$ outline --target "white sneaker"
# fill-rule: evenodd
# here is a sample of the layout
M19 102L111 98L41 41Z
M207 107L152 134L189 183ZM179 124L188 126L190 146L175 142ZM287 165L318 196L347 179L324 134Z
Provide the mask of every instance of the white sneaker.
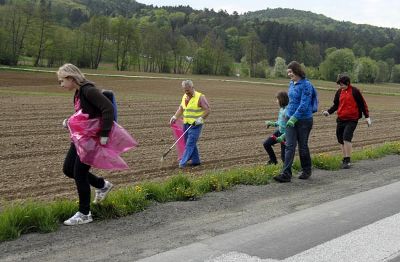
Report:
M75 225L84 224L92 222L93 220L91 213L90 211L88 215L85 215L78 211L76 214L67 220L64 221L64 225L70 226Z
M105 179L105 183L103 188L101 189L96 189L95 192L95 197L93 201L94 204L96 204L104 200L109 192L110 192L113 186L113 184L106 180Z

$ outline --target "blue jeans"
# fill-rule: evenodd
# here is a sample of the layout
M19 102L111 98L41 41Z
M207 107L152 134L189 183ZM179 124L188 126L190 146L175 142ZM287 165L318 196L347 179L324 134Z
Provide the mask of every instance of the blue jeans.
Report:
M185 149L179 164L180 167L185 167L188 161L190 160L192 161L192 165L196 165L201 163L200 158L197 146L197 142L201 134L202 126L203 125L199 125L195 126L192 126L189 131L185 134L184 139L185 137ZM184 124L184 131L186 131L191 125L189 124Z
M307 119L299 120L295 123L294 127L286 127L286 142L285 159L283 169L281 173L285 176L292 177L292 165L294 161L296 146L298 142L299 148L299 154L302 170L305 174L311 174L311 166L312 168L311 158L308 145L308 141L309 137L313 124L313 118Z

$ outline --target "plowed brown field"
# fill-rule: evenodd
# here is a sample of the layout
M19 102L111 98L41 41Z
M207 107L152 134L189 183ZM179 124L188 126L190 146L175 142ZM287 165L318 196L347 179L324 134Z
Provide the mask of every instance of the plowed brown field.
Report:
M60 89L55 74L5 71L0 71L0 99L1 107L0 130L0 200L13 200L30 198L45 200L69 196L76 196L74 182L63 175L62 164L69 145L69 134L62 126L62 120L73 113L72 94ZM193 76L195 88L206 95L213 110L207 121L198 145L203 163L201 167L185 170L197 174L216 169L263 163L268 160L261 143L274 130L265 128L264 121L276 118L278 109L274 97L277 90L287 90L287 81L274 83L252 83L229 81ZM139 142L139 147L123 155L131 169L120 172L108 172L93 169L94 173L104 176L119 187L129 185L135 182L151 179L162 179L178 172L175 151L170 152L162 166L160 160L162 153L174 143L168 122L171 116L176 110L182 95L179 79L109 77L87 76L103 88L112 89L115 93L118 101L119 121ZM370 109L373 126L368 129L364 123L360 122L355 133L353 145L355 149L368 145L376 145L386 141L400 140L400 117L398 113L399 98L394 96L383 96L364 94ZM338 151L339 148L335 138L335 116L324 117L317 113L314 118L314 125L310 139L310 148L313 153ZM334 95L334 91L319 91L321 109L329 108ZM279 148L275 148L279 155Z

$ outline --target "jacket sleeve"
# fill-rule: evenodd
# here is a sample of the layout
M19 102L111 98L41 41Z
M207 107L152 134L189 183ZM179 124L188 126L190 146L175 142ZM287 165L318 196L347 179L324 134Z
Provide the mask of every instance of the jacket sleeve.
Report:
M111 102L107 97L102 94L100 90L94 87L89 87L91 88L85 88L84 90L84 94L88 101L96 108L101 112L102 124L101 130L99 134L102 137L108 137L108 135L111 130L113 124L114 116L114 110L113 106Z
M339 101L340 95L341 90L339 88L336 93L334 98L333 105L328 109L328 113L331 114L338 110L339 105Z
M367 118L369 117L369 112L368 107L366 103L364 98L361 93L360 90L354 87L353 88L353 95L358 107L359 111L359 118L363 117L362 116L363 113L364 115L364 117Z

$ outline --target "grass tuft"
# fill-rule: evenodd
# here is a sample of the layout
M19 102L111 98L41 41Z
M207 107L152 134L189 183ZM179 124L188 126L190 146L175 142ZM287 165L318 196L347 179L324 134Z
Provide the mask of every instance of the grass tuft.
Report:
M34 232L40 232L45 233L54 231L58 228L59 224L58 219L54 216L52 206L48 206L43 203L37 203L29 201L24 203L16 203L6 207L0 214L0 241L9 240L14 239L18 237L22 234Z

